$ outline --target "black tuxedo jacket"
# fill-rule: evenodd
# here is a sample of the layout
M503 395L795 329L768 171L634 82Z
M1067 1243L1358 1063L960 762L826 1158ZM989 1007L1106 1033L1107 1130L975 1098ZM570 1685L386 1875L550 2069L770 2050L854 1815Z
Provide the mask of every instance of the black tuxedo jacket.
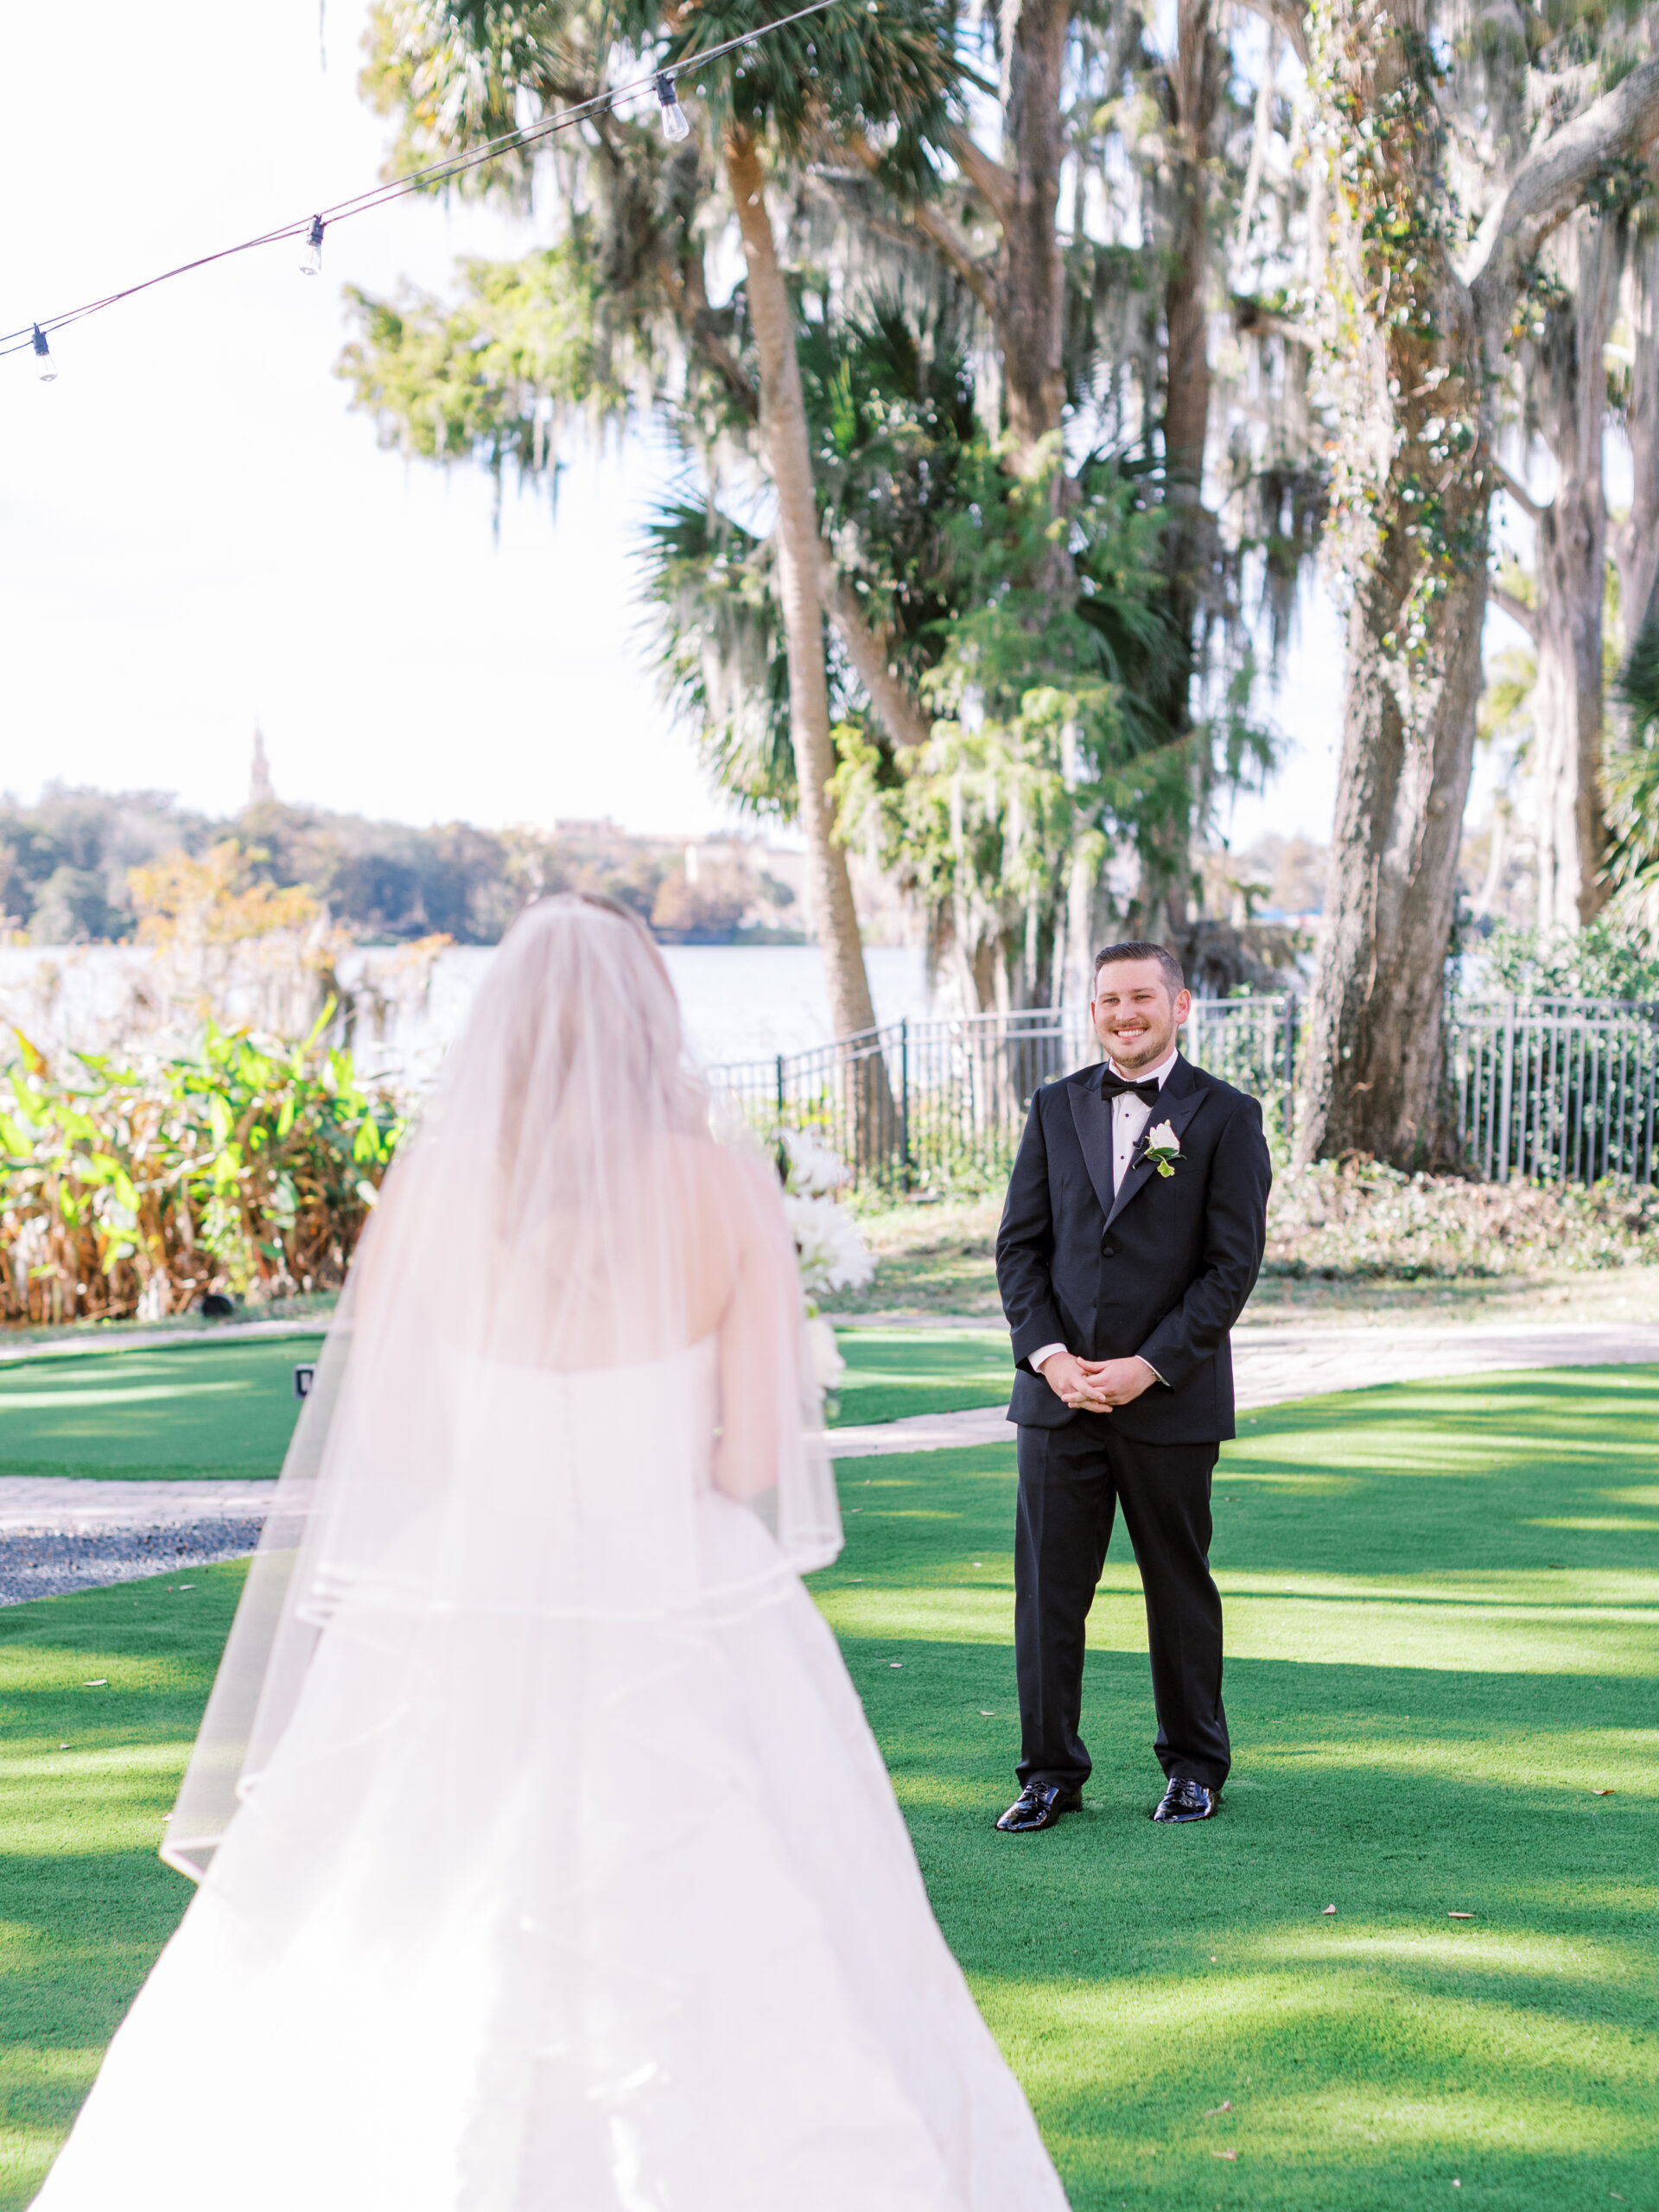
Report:
M1179 1058L1148 1119L1147 1130L1169 1122L1181 1147L1169 1179L1159 1177L1141 1139L1116 1198L1112 1190L1112 1103L1102 1094L1103 1065L1052 1083L1036 1092L1014 1168L997 1243L997 1275L1017 1364L1009 1417L1018 1424L1056 1428L1077 1416L1027 1363L1031 1353L1053 1342L1090 1359L1142 1355L1164 1379L1109 1416L1125 1438L1167 1444L1228 1440L1235 1434L1230 1332L1255 1284L1262 1256L1271 1169L1257 1102Z

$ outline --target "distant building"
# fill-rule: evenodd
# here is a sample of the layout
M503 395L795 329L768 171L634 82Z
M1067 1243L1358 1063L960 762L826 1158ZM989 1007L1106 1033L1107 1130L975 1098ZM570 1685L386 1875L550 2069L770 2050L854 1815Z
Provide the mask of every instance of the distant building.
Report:
M253 808L275 804L276 797L262 732L255 727L247 806Z

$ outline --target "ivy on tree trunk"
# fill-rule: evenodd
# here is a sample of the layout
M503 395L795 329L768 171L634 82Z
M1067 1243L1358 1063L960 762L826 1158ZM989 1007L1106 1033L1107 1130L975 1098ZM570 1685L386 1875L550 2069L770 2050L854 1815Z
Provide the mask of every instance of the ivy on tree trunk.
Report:
M1413 0L1376 10L1341 0L1314 17L1313 65L1334 190L1336 251L1325 296L1326 359L1343 423L1335 495L1351 589L1346 700L1324 939L1313 993L1296 1144L1300 1160L1358 1151L1411 1166L1442 1151L1443 1003L1480 682L1491 501L1496 486L1495 402L1504 357L1546 239L1589 194L1608 162L1643 150L1659 135L1659 62L1644 62L1582 113L1545 135L1519 163L1467 246L1437 93L1444 73Z

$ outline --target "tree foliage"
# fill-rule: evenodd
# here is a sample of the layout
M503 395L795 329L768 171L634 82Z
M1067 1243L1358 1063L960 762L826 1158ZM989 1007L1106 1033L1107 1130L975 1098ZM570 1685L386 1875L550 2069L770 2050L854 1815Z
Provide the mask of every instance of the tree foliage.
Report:
M540 475L582 429L645 413L677 445L683 480L645 531L641 569L666 686L715 776L744 807L790 813L798 795L772 512L756 470L760 372L744 276L734 280L734 210L718 155L733 134L763 132L772 156L822 541L830 712L844 734L843 836L872 836L868 792L880 790L880 835L904 840L950 815L959 747L957 704L978 719L972 738L1059 777L1071 797L1048 816L1066 848L1010 907L998 854L1026 844L1023 817L958 847L948 869L931 850L903 855L946 963L968 988L1024 1002L1052 991L1061 899L1087 854L1089 930L1135 899L1135 875L1185 880L1187 841L1216 791L1260 769L1268 742L1255 705L1246 590L1270 600L1281 638L1294 574L1317 536L1319 468L1308 438L1236 411L1228 418L1227 528L1210 515L1173 537L1157 524L1168 493L1158 440L1166 400L1160 326L1196 177L1210 230L1227 233L1241 203L1253 279L1266 287L1282 260L1301 187L1253 149L1261 101L1241 96L1209 30L1214 123L1200 147L1148 13L1077 9L1065 21L1063 83L1022 93L1019 36L998 18L968 20L931 0L840 7L681 80L696 135L671 151L634 113L592 119L560 142L537 207L554 244L496 272L466 264L454 300L363 301L345 370L389 442L419 455ZM394 164L437 158L528 112L586 98L644 54L683 60L767 19L747 0L664 20L643 5L608 16L550 0L522 10L390 0L378 10L369 89L400 121ZM1072 165L1071 200L1039 249L1058 267L1060 353L1051 397L1015 404L1027 256L1014 248L1007 168L976 145L1000 75L1004 166L1032 114ZM1267 381L1296 385L1306 354L1271 338ZM536 357L549 320L571 341L556 363ZM977 786L999 810L1020 783L999 773ZM938 902L983 864L972 899ZM523 199L525 175L509 163L503 183Z

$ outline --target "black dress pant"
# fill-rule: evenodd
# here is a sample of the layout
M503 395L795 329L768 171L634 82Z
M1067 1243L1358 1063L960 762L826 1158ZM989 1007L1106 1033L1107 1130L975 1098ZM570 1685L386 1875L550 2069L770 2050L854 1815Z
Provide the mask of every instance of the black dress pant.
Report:
M1015 1561L1015 1642L1022 1742L1018 1778L1078 1790L1090 1776L1091 1761L1079 1733L1086 1623L1107 1551L1119 1502L1144 1586L1157 1730L1154 1749L1166 1777L1185 1777L1216 1789L1227 1779L1231 1753L1222 1699L1223 1630L1221 1603L1208 1563L1211 1529L1211 1482L1220 1449L1217 1443L1153 1445L1123 1438L1114 1427L1115 1414L1081 1413L1060 1428L1019 1427L1019 1489Z

